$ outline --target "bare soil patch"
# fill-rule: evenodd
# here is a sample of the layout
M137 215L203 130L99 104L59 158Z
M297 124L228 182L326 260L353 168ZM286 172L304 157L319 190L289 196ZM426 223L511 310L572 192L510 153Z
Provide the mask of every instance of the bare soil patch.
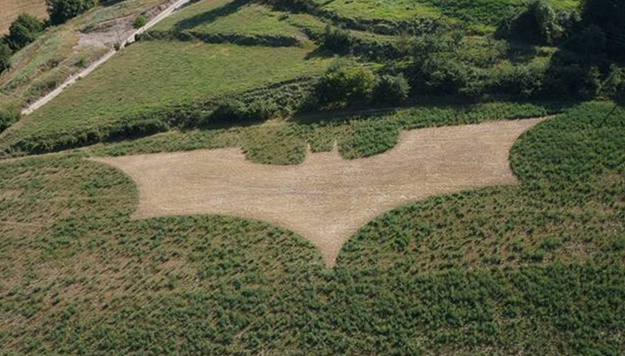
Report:
M403 132L400 143L392 151L369 158L345 160L336 151L309 155L304 163L294 166L275 166L256 164L247 160L241 150L236 148L93 159L122 169L137 183L140 194L139 206L132 218L139 219L160 216L203 214L229 215L266 221L285 227L311 241L322 253L327 266L332 268L343 245L361 226L384 212L407 203L433 196L493 185L518 183L509 166L509 151L516 139L525 131L545 119L539 118L514 121L497 121L482 124L423 129Z

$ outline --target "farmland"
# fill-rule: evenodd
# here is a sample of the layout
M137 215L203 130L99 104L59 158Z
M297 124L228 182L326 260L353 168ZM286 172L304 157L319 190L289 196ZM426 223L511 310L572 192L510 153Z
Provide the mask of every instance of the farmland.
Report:
M619 16L603 16L598 23L573 0L551 0L546 2L437 0L359 1L199 0L181 8L47 104L0 134L0 354L13 355L553 355L618 356L625 352L625 76L619 37ZM108 48L75 47L91 33L111 33L109 25L131 28L139 13L155 16L158 0L128 0L103 4L45 32L10 58L14 66L0 77L2 108L22 105L55 86L41 84L56 74L61 79Z

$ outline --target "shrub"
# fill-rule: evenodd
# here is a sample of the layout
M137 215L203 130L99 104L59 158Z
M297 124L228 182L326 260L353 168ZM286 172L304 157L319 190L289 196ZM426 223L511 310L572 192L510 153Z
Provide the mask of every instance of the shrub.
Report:
M0 41L0 74L6 70L10 69L11 65L10 59L12 54L11 50L7 44L2 41Z
M524 98L532 98L541 95L544 81L545 71L543 67L535 65L516 65L512 71L504 75L500 82L498 84L498 89L510 94L520 96Z
M370 70L361 65L349 65L342 62L335 62L328 70L321 79L318 85L317 90L318 99L322 104L331 103L347 104L350 101L370 98L374 87L376 79L374 73Z
M556 14L552 7L544 0L537 0L527 4L526 9L519 13L516 12L512 13L501 21L496 32L496 37L511 40L527 42L537 44L551 44L562 35L562 30L558 23Z
M227 123L238 123L256 121L266 120L275 116L278 114L278 106L272 100L255 100L248 104L247 104L240 100L226 100L216 106L218 107L208 116L208 122L205 118L202 123L203 125L214 123L224 124Z
M608 39L606 43L606 53L612 58L621 60L625 59L625 41L622 40L625 36L625 21L622 20L625 18L625 1L619 0L584 0L582 6L582 18L584 23L588 25L594 24L602 29Z
M13 51L16 51L24 47L36 39L44 29L45 25L42 21L31 15L24 13L22 13L13 21L5 38L6 42Z
M18 106L9 106L4 108L0 108L0 133L9 127L14 123L18 121L21 115Z
M606 35L600 27L592 24L583 29L583 30L573 37L574 38L565 45L569 49L584 55L599 55L605 52L607 41Z
M395 76L387 75L383 75L376 84L373 96L373 100L378 103L392 105L396 105L405 102L409 95L410 91L410 86L403 75Z
M47 8L51 23L56 25L61 24L97 5L97 0L46 0Z
M350 53L352 48L354 44L354 39L350 32L344 29L332 27L331 25L327 25L323 34L321 38L321 42L320 47L338 54L346 54Z
M134 29L138 29L146 25L147 23L147 18L143 15L139 15L134 21L133 23L133 27Z

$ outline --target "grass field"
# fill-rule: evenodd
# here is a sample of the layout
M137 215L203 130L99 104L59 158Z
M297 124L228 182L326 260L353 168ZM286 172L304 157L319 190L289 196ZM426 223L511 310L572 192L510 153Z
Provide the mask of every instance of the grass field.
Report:
M265 6L252 3L242 3L238 1L222 0L218 1L204 1L195 3L185 8L157 25L153 30L160 31L166 30L183 31L187 30L199 33L280 36L303 36L299 28L293 25L304 23L316 23L318 27L323 27L323 23L310 15L300 14L290 14L272 10Z
M417 354L493 355L522 353L527 355L594 354L619 355L625 350L625 310L622 301L625 296L625 206L625 129L625 112L621 109L604 121L612 106L608 103L581 104L527 132L512 150L512 167L524 183L519 187L490 188L434 198L389 212L368 224L343 248L335 270L325 270L318 252L300 237L263 223L224 217L180 217L132 221L128 218L138 202L134 184L118 171L68 154L0 163L0 301L0 346L9 354L160 355L166 353L190 354L203 353L228 355Z
M201 99L220 96L303 75L321 73L328 64L328 60L306 58L311 49L293 48L246 47L225 44L217 45L171 41L147 41L138 43L128 48L86 78L70 88L52 102L30 116L18 134L22 136L69 131L79 128L105 124L120 118L146 112L158 108L195 102Z

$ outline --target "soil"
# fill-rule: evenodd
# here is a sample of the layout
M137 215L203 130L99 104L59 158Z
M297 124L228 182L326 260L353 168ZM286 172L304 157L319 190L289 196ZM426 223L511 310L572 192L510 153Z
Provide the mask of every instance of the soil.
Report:
M497 121L475 125L455 126L404 131L397 147L385 153L370 158L343 160L336 149L332 152L309 154L303 164L292 166L276 166L257 164L247 160L241 150L236 148L92 159L120 168L138 184L140 198L138 208L132 218L139 219L161 216L204 214L228 215L265 221L287 228L309 240L321 250L327 267L333 267L342 246L359 228L380 214L404 204L437 195L493 185L517 184L517 180L510 168L509 152L516 139L525 131L546 118L537 118L512 121Z

